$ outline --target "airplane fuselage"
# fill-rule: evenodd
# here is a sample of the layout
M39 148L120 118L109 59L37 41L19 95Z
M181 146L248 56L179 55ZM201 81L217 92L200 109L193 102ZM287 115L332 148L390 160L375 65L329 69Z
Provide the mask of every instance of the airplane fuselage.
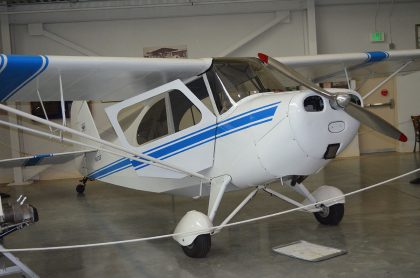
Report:
M207 144L214 144L214 151L212 155L213 162L211 166L201 171L203 175L214 177L227 174L233 178L229 190L264 184L277 180L310 175L320 170L333 158L345 149L357 133L359 123L341 110L334 110L329 104L328 100L317 96L312 91L292 91L279 93L262 93L251 95L241 100L233 107L216 119L216 124L203 129L204 131L214 128L214 133L210 133L200 146ZM149 175L142 176L142 169L136 168L136 164L125 158L119 159L108 154L99 152L87 156L86 165L87 174L91 178L135 189L157 192L170 192L176 194L195 196L200 192L204 195L208 193L208 189L198 189L202 182L193 177L167 178L156 178ZM191 147L182 145L180 150L171 151L175 154L170 158L176 160L178 155L188 156L196 148L197 142L191 142ZM169 142L165 144L176 148L179 140L173 143ZM331 89L332 92L349 92L344 89ZM121 144L121 139L116 139L114 143ZM356 92L350 91L350 93L360 98ZM144 154L151 150L143 149Z

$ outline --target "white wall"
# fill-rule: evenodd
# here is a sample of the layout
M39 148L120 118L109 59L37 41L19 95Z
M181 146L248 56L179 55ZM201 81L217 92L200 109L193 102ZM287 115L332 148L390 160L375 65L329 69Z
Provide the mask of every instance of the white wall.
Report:
M408 142L404 143L399 143L397 147L399 152L412 152L414 145L414 130L413 125L411 120L411 116L420 115L420 88L419 84L420 76L420 72L416 72L405 76L400 76L396 78L396 85L398 93L398 105L397 116L399 125L398 127L408 138Z
M368 50L389 50L388 45L389 41L389 21L391 24L392 38L397 50L415 48L415 24L420 24L420 2L404 3L401 4L395 1L392 16L389 17L391 9L390 1L385 2L389 4L380 4L377 16L377 31L381 31L385 32L386 42L380 43L370 43L370 33L375 32L375 16L377 8L376 4L346 5L317 6L317 25L318 47L319 53L335 53L358 52L364 52ZM386 1L380 1L381 3Z
M64 23L44 24L44 29L74 43L103 56L128 56L139 57L143 56L143 47L174 45L187 45L189 58L217 56L227 48L275 18L275 13L249 14L220 15L210 16L149 19ZM304 53L304 38L302 34L304 13L297 11L292 13L290 23L279 24L248 45L232 54L236 56L255 56L257 50L273 52L273 56L294 55L300 55ZM14 53L22 53L60 55L81 55L77 52L47 38L42 36L31 36L28 32L28 25L12 25Z
M211 4L205 15L173 16L158 17L144 15L137 17L131 14L129 19L99 20L99 13L92 11L83 12L84 20L80 19L80 12L78 22L71 22L72 13L62 13L63 17L34 14L11 15L11 38L14 54L80 55L79 52L44 36L29 35L27 23L36 23L45 18L43 27L47 31L88 50L104 56L142 56L143 47L174 45L187 45L189 58L217 56L228 48L274 19L276 10L284 3L285 9L291 7L290 20L277 25L242 47L233 52L231 56L255 56L257 52L267 52L274 56L307 55L308 43L307 13L301 4L307 1L277 1L271 12L267 6L254 12L248 9L244 12L227 7L225 11L211 14ZM376 1L364 5L362 1L348 0L344 1L318 0L316 8L316 22L318 53L338 53L363 51L379 49L384 50L388 49L388 43L372 44L369 40L369 33L374 30L374 19L376 11ZM395 0L392 22L393 39L397 49L409 49L414 47L414 24L420 23L420 3L408 3L400 4ZM24 151L28 153L63 151L63 146L46 140L24 135ZM63 166L56 166L41 174L40 179L55 178L59 175L68 176L78 176L70 164ZM381 4L377 18L377 30L388 33L389 5ZM9 172L0 172L0 182L13 179ZM0 128L0 137L7 145L8 131ZM413 90L406 90L407 103L417 93ZM346 155L358 155L357 148L353 145ZM1 146L0 157L5 157L9 154L6 147ZM99 128L107 126L107 121L100 116ZM103 114L98 111L99 105L94 105L94 116ZM398 102L404 107L404 102L399 97ZM91 16L96 21L88 21ZM415 79L412 84L416 84Z

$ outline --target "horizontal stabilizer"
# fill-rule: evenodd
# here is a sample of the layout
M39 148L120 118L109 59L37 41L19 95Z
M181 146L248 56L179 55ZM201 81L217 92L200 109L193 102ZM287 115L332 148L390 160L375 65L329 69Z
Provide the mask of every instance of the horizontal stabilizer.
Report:
M86 154L84 153L96 152L96 150L86 150L82 151L68 152L61 153L57 153L39 154L32 156L0 160L0 168L26 167L42 165L53 164L60 164L65 163L80 156Z

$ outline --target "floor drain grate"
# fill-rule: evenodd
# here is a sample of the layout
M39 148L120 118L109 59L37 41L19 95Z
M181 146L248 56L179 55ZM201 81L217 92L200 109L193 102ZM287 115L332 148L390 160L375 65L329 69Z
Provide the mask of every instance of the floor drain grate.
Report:
M346 252L348 251L339 249L333 248L311 243L301 240L284 245L275 247L273 249L274 252L291 257L303 260L312 262L316 262L326 260L338 256L348 253Z

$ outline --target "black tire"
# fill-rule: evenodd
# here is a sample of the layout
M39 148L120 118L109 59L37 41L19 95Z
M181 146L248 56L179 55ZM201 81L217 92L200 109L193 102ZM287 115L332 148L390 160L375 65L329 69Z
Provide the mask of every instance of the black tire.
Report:
M81 184L79 184L76 186L76 190L78 194L83 194L85 190L85 185Z
M211 238L210 234L204 234L197 236L197 237L193 242L191 245L186 246L182 246L184 253L188 256L192 258L202 258L206 257L211 247Z
M315 212L314 215L318 222L324 225L338 225L341 221L344 215L344 204L340 203L328 207L328 213L320 212Z

